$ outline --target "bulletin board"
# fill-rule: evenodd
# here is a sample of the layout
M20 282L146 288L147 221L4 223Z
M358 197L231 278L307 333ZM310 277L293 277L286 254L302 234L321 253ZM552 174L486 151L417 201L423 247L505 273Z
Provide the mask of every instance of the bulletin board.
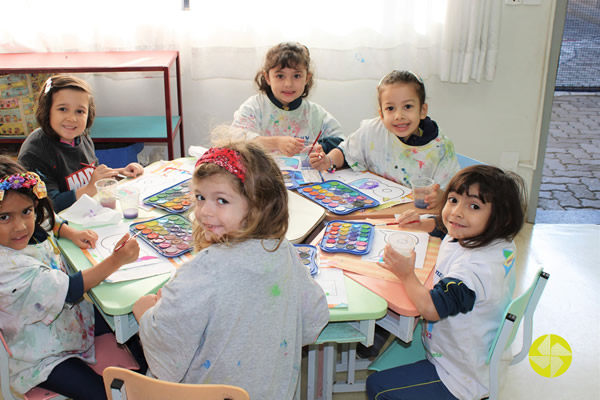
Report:
M0 136L26 136L38 127L35 117L35 106L36 98L40 88L51 74L45 73L41 74L10 74L0 75Z

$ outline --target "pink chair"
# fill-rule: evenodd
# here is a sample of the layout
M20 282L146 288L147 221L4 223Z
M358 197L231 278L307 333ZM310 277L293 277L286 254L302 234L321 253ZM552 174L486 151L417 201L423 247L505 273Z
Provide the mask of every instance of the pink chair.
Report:
M134 370L138 370L139 366L127 348L123 345L117 344L114 334L108 333L95 338L96 364L90 366L97 374L102 375L104 369L111 366ZM12 354L0 330L0 339L2 343L0 347L0 383L2 394L4 400L16 400L10 389L8 363ZM36 387L27 392L24 396L24 400L47 400L52 399L57 400L68 399L65 397L40 387Z

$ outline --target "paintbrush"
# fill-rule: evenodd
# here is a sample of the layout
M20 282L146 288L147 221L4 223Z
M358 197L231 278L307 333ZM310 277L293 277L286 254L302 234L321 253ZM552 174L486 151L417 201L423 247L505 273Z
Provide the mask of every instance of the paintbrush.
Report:
M116 248L115 247L114 252L118 251L120 249L131 240L137 237L142 231L141 230L139 231L130 237L124 242Z
M81 165L84 166L91 168L96 169L97 167L91 164L87 164L87 163L80 162ZM127 179L126 175L118 174L115 176L120 179Z
M309 152L306 154L310 155L322 133L322 129L317 136L315 140L310 148Z
M373 226L384 226L395 225L399 225L399 223L397 222L391 222L387 223L376 224ZM420 222L420 220L414 220L416 221L411 221L405 224L411 224Z

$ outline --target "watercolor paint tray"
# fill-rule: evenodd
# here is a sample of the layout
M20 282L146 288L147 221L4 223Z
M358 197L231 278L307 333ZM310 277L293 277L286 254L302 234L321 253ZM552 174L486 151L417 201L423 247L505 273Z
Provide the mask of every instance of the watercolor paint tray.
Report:
M363 255L368 253L371 249L374 238L374 225L369 223L363 222L351 221L333 220L326 224L323 237L319 243L319 247L324 251L329 252L338 252L356 255Z
M334 180L330 180L324 182L306 186L302 186L297 189L298 193L314 201L334 214L342 215L351 213L358 210L375 207L380 204L377 200L346 184L340 181Z
M142 231L138 237L141 238L160 254L166 257L176 257L193 250L192 224L188 219L179 214L168 214L158 218L136 223L130 225L129 229L132 234Z
M317 249L314 245L300 244L294 244L298 253L298 255L303 265L309 268L311 276L315 276L318 272L318 254Z
M171 213L183 213L189 209L192 203L193 197L191 192L190 194L190 188L191 178L187 180L160 191L152 195L147 197L143 200L144 204L163 209Z
M284 180L285 187L290 190L298 188L301 185L305 184L301 171L287 170L281 170Z

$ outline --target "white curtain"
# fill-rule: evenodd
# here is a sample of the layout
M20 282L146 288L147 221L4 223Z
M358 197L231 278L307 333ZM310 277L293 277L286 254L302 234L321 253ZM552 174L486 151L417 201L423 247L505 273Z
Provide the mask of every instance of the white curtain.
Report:
M130 50L180 50L185 72L189 71L192 79L252 79L270 46L283 41L297 41L309 46L317 79L336 80L377 79L393 69L409 69L425 77L436 76L443 81L462 83L493 79L495 73L502 0L305 0L301 2L260 1L215 1L189 0L191 10L183 11L183 0L104 0L100 1L62 0L18 0L4 2L2 8L3 20L0 30L0 52L40 52Z

